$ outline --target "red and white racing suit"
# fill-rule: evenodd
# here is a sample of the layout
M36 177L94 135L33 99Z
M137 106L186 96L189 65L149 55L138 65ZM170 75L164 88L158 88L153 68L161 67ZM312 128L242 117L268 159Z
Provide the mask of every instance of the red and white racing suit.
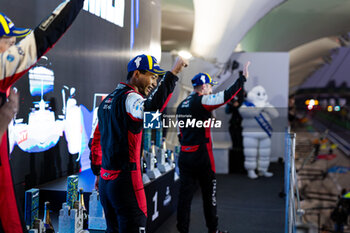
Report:
M84 0L70 0L62 3L39 25L27 36L17 44L12 46L7 50L0 54L0 93L1 100L0 105L2 106L6 100L6 94L11 86L29 70L43 55L49 51L66 31L72 23L82 8ZM21 233L26 231L21 212L15 196L13 181L8 152L8 146L7 133L4 133L0 146L0 232L13 233Z
M212 116L211 112L215 109L227 103L241 90L246 79L242 74L236 82L227 89L218 93L209 95L201 95L196 92L192 92L186 99L181 102L177 109L176 113L178 122L182 121L189 126L180 128L180 133L179 137L181 148L178 163L180 171L180 182L179 201L177 211L177 227L180 233L188 233L189 227L191 203L197 182L198 181L202 191L204 211L207 226L210 232L216 232L218 224L217 210L216 205L216 185L215 166L212 148L211 131L210 126L196 127L196 121L204 122L210 120ZM192 121L192 126L188 123Z

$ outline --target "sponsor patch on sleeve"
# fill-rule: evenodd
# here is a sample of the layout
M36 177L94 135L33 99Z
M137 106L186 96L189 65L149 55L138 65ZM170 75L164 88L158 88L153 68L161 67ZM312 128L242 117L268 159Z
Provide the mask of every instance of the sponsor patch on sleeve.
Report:
M8 60L6 61L13 62L15 58L13 55L9 54L6 59Z

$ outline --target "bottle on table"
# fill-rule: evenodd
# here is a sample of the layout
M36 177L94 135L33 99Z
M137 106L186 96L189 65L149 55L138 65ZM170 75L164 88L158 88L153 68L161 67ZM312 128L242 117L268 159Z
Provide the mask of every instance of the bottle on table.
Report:
M79 191L79 200L80 204L83 209L83 229L88 229L88 214L85 206L84 199L83 188L80 188Z
M54 233L55 231L52 224L50 216L50 202L45 202L43 224L44 222L45 232L48 233Z

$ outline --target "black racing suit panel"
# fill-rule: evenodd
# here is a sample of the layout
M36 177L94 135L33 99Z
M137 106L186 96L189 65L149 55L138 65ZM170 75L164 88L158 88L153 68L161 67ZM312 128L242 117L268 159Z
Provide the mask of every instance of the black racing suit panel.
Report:
M49 17L32 32L18 43L12 46L4 52L0 54L0 92L4 93L36 63L44 53L51 49L58 40L70 26L83 6L84 0L71 0L64 2L55 9ZM23 219L21 215L22 211L16 200L13 183L11 168L9 163L7 133L4 133L0 145L0 184L1 188L0 197L0 217L3 230L7 233L20 233L26 231ZM1 102L4 102L4 97ZM2 94L1 96L7 96Z
M143 111L154 111L164 109L170 98L175 87L176 82L178 78L170 72L167 72L165 76L160 82L158 86L147 99L145 98L126 83L120 83L116 89L103 100L99 108L98 113L99 130L101 135L102 159L102 168L109 170L128 170L130 167L134 169L134 165L130 164L130 157L137 153L139 155L141 151L131 147L134 145L129 145L128 137L128 133L139 134L142 130L143 122Z
M187 127L179 128L180 132L179 139L181 145L181 149L179 157L180 181L179 201L177 211L177 229L182 233L189 233L189 228L191 204L195 185L198 181L202 191L204 214L209 232L213 232L217 231L218 221L216 203L216 182L214 156L212 150L212 144L210 127L198 127L194 124L189 124ZM242 74L236 82L226 90L216 94L206 95L200 95L196 92L192 92L186 99L181 102L177 110L176 114L178 122L183 121L185 126L187 121L202 121L213 120L211 111L225 104L233 98L241 90L246 79Z
M0 55L0 91L4 92L16 81L22 76L39 60L41 56L48 52L63 35L71 25L83 6L84 0L70 0L62 3L41 23L35 28L33 32L28 35L17 44L10 47L10 48Z
M207 120L212 117L211 111L225 104L231 100L241 90L246 79L242 74L236 81L236 82L227 89L216 94L204 95L200 95L196 92L192 92L186 99L182 101L177 109L177 119L185 122L189 120L191 121L194 119L203 121ZM207 143L211 140L208 137L208 129L203 127L202 128L192 127L185 127L179 129L180 136L179 138L181 146L193 146ZM210 128L209 131L210 134Z
M119 229L119 233L134 233L145 232L147 213L146 199L142 179L140 163L143 120L143 115L144 111L151 111L162 110L167 103L175 87L175 83L179 79L169 71L159 84L157 89L146 99L129 85L121 82L114 91L104 99L99 107L98 114L99 130L101 137L102 158L101 175L101 180L99 185L101 201L103 207L106 215L107 227L107 232L117 232L116 229Z

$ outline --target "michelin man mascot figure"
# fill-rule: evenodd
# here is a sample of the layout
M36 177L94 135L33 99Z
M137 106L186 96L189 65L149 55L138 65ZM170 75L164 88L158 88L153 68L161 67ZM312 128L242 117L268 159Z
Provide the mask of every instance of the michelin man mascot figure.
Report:
M271 133L272 135L271 119L279 116L278 111L267 101L268 97L265 88L259 85L254 87L248 92L246 100L239 109L239 111L243 119L242 124L243 130L242 134L243 138L244 153L245 159L244 166L248 173L248 177L255 180L258 176L255 171L256 167L260 176L271 177L274 173L268 172L269 162L270 164L271 142Z

